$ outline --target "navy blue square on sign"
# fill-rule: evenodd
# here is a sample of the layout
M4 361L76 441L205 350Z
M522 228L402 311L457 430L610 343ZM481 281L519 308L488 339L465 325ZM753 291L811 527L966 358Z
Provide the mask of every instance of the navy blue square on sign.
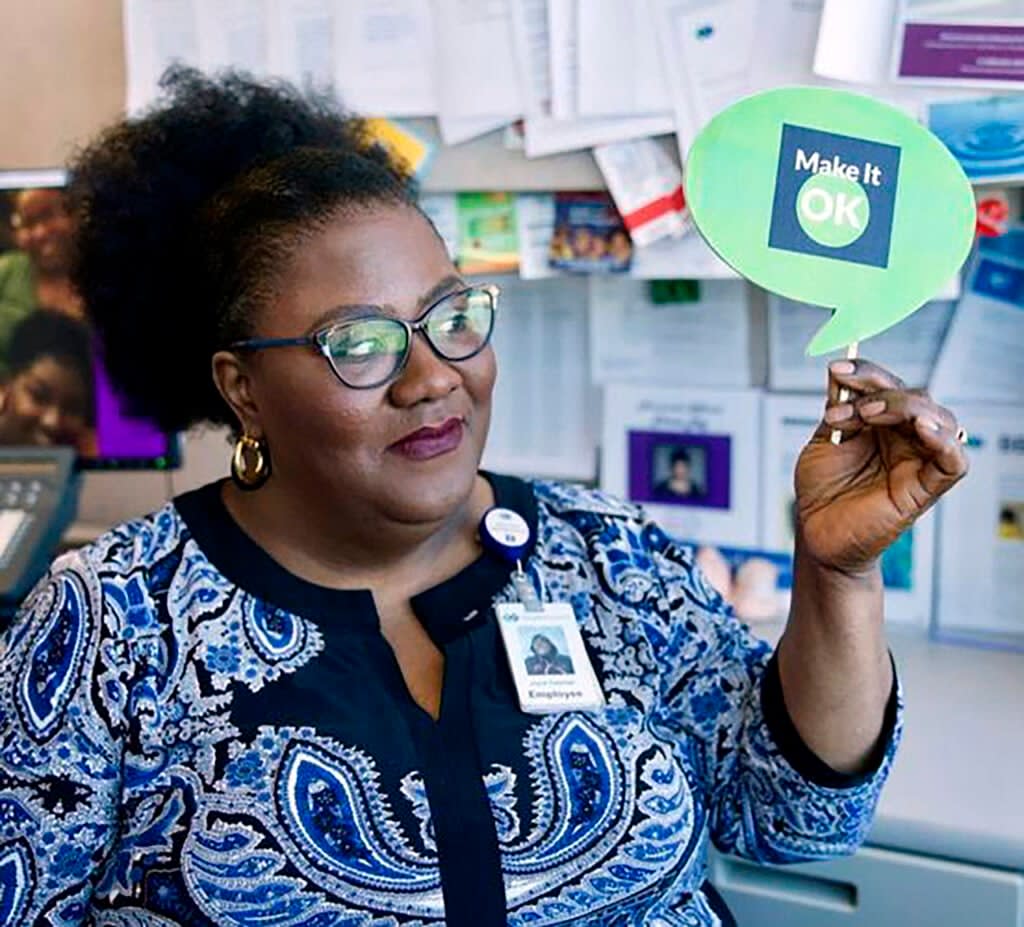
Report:
M782 133L768 244L773 248L884 268L888 266L896 192L898 187L901 149L895 146L784 123ZM804 185L815 175L834 175L856 183L856 195L832 194L825 188L811 193ZM846 222L855 224L864 221L863 231L854 227L855 240L840 244L828 243L842 237L842 229L824 228L818 239L812 238L806 229ZM803 211L803 223L798 209Z

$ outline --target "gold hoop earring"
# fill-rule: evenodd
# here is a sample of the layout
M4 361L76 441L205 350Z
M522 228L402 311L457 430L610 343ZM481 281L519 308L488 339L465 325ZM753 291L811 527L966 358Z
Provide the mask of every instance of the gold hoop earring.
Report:
M251 491L260 488L271 475L271 463L266 441L243 434L235 443L231 461L231 477L235 484L244 491Z

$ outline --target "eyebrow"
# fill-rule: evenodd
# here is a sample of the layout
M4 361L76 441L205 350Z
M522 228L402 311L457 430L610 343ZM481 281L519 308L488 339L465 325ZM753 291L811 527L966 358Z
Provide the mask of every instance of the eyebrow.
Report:
M334 322L351 317L381 315L398 315L393 306L355 303L357 304L344 304L333 307L320 315L307 330L312 333ZM419 298L417 304L419 311L434 303L449 293L467 285L459 275L449 274L443 278Z

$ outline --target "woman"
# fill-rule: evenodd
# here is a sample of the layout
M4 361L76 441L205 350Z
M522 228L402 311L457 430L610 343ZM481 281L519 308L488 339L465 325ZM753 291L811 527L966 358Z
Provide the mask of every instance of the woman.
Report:
M528 675L558 675L571 674L573 670L572 662L568 656L560 653L551 638L544 634L535 634L532 638L530 646L530 653L525 660L525 667Z
M82 452L90 452L93 444L94 401L92 358L89 332L85 325L55 311L37 310L21 321L13 331L6 360L8 373L0 385L0 446L25 445L70 445Z
M65 205L63 191L56 188L28 188L14 194L11 222L17 250L0 256L0 360L4 358L11 331L19 321L36 308L47 307L78 319L84 316L81 300L70 281L71 245L74 225Z
M723 924L731 921L704 875L709 839L724 850L774 862L848 854L864 836L898 739L896 684L883 636L879 552L965 472L953 417L868 362L837 368L825 424L799 462L801 537L792 618L775 655L751 638L694 569L690 556L632 507L588 490L479 473L496 368L489 342L494 290L462 281L400 172L364 137L361 125L285 90L180 71L170 77L168 103L107 133L73 165L73 196L81 215L77 282L101 332L112 377L140 410L172 430L200 421L229 422L237 431L232 480L202 488L58 561L11 631L0 684L0 765L7 811L0 860L8 924L306 925ZM608 705L600 711L520 712L492 605L530 598L571 605ZM531 531L510 562L480 548L481 517L496 504L519 514ZM833 426L847 434L838 449L826 437ZM854 390L855 401L839 403L839 386Z

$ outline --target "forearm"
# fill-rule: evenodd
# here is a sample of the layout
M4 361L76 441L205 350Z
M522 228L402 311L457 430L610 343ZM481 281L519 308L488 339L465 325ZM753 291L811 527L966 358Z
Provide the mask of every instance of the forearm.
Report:
M892 687L892 669L885 640L883 616L883 581L878 566L856 576L823 567L801 552L799 541L795 560L793 595L789 619L778 649L779 672L787 711L803 741L820 759L839 772L855 773L863 770L881 734L885 709Z

